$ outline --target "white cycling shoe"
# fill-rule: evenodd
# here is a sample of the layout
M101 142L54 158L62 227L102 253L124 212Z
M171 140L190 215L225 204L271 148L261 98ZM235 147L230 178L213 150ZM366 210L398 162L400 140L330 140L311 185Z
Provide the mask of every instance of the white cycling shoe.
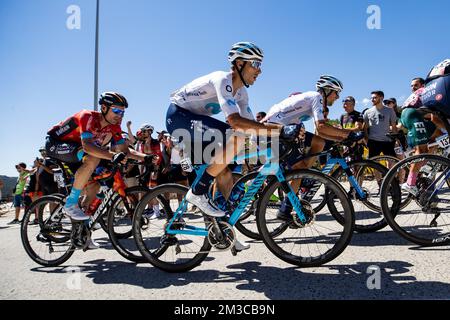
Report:
M225 212L220 210L213 205L210 200L206 195L197 195L193 194L192 189L190 189L187 194L186 197L186 201L194 205L199 208L202 212L209 216L214 217L223 217L226 215Z
M235 247L236 251L240 251L247 250L250 248L250 245L245 242L242 242L237 239L236 238Z
M64 211L68 217L75 221L82 221L89 220L90 218L90 216L88 216L80 209L78 205L73 205L73 206L66 207L68 206L64 206Z

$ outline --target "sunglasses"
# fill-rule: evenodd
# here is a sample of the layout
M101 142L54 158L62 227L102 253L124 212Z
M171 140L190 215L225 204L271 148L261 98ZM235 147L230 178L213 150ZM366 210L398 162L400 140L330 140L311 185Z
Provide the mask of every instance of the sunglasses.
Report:
M346 100L342 100L343 103L352 102L354 101L347 99Z
M253 68L257 69L261 69L262 63L261 61L256 60L252 60L248 62L250 63L250 64Z
M118 108L111 108L111 109L113 113L122 117L124 116L125 112L125 110L122 110Z

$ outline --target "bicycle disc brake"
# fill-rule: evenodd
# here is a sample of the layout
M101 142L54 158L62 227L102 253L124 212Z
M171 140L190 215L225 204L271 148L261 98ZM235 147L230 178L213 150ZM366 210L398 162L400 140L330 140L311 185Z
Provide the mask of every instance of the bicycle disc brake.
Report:
M236 241L236 235L234 230L232 226L226 222L222 221L218 221L215 219L213 219L211 224L208 229L208 240L211 245L216 249L220 251L225 251L233 247Z
M305 216L306 220L306 223L303 223L300 219L294 209L291 214L293 217L293 222L296 227L303 228L309 227L310 225L314 224L315 220L315 212L312 207L310 203L306 200L300 199L300 200L302 207L302 212Z

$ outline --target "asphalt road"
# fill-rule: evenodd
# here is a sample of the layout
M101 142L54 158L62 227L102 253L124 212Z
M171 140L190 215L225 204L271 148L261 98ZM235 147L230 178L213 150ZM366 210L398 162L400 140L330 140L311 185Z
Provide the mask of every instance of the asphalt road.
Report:
M0 218L0 299L118 299L183 300L224 299L228 300L311 299L450 299L450 247L420 248L403 240L388 228L373 234L355 234L350 245L337 259L322 267L309 269L299 269L283 262L271 254L261 242L251 242L251 249L234 257L229 253L212 253L202 265L186 274L167 274L147 264L132 264L116 253L102 230L96 232L95 237L101 245L100 249L83 253L78 251L61 267L45 268L34 263L26 254L21 243L19 225L7 226L12 217L12 212Z

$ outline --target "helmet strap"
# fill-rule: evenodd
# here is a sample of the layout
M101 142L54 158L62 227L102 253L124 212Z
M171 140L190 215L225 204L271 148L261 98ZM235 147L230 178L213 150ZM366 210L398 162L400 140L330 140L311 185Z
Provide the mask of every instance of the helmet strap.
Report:
M105 105L107 109L106 113L105 111L104 113L103 108L101 108L101 113L104 119L108 124L113 125L114 125L114 124L108 121L106 117L106 114L110 111L108 110L112 107Z
M249 86L245 81L242 75L242 72L244 68L247 63L247 61L244 61L244 63L242 67L240 68L237 66L236 61L233 61L233 64L237 71L241 80L246 88L249 88Z

